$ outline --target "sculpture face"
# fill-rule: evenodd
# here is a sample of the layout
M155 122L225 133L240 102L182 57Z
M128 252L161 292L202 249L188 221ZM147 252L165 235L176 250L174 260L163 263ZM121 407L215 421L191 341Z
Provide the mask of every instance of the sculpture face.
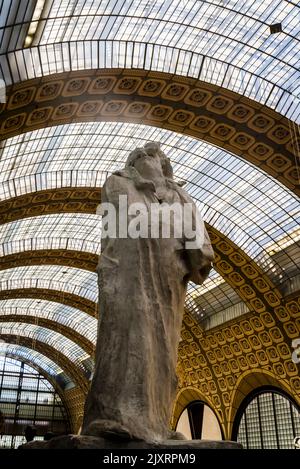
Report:
M160 178L164 177L163 172L162 164L162 160L158 152L154 152L150 155L145 151L140 153L140 154L134 162L133 166L139 173L139 174L147 179L155 180L156 177Z
M138 171L140 175L144 176L148 176L147 178L152 180L154 176L161 177L165 177L171 179L173 178L173 172L172 167L170 161L162 151L160 148L160 144L156 142L149 142L143 146L145 147L135 149L133 152L131 152L126 163L126 167L132 166Z

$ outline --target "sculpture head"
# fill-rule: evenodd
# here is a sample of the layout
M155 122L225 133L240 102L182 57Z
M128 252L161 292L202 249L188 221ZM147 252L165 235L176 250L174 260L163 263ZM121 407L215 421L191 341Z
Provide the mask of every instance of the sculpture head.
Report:
M158 169L160 168L164 177L171 179L173 179L173 172L172 167L170 161L161 149L161 143L152 141L154 142L147 142L142 148L137 148L130 153L126 163L125 167L135 167L138 171L141 166L141 161L138 162L138 160L148 160L147 162L154 166L155 166L154 159L158 164Z

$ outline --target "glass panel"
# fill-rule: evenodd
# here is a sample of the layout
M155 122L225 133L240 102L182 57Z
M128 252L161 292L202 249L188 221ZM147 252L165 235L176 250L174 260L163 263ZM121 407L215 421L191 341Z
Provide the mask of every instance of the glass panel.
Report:
M299 239L300 206L298 201L291 193L271 177L237 157L215 146L167 130L136 124L102 122L94 123L71 124L42 129L9 139L5 144L0 162L0 192L4 199L40 190L64 187L101 187L110 173L123 166L131 149L149 140L158 140L162 142L163 149L171 158L174 167L176 180L187 181L185 188L194 199L206 221L225 234L258 263L270 276L276 285L282 286L286 280L299 273L300 258ZM0 252L3 256L28 250L43 249L71 249L99 253L101 224L99 216L91 214L75 214L71 213L34 217L5 224L0 227L1 244ZM77 294L96 301L97 295L96 274L90 274L77 269L44 266L10 270L2 274L2 288L52 288ZM201 288L190 284L187 302L188 309L198 315L198 320L204 319L212 313L222 312L224 319L235 313L230 310L228 314L224 311L240 302L239 297L216 272L212 272L209 278Z
M300 253L296 243L299 239L300 207L299 201L277 181L248 163L220 148L167 130L134 124L101 122L95 123L71 124L38 130L7 140L0 163L0 191L4 199L39 190L60 187L100 187L111 172L123 166L130 150L148 140L158 140L162 142L162 148L171 158L176 179L187 181L185 187L197 204L205 220L226 235L266 270L276 283L280 283L297 272L300 261ZM100 249L99 241L100 221L96 215L63 214L45 216L6 224L0 229L4 241L1 247L3 254L31 249L40 249L50 247L57 248L66 246L70 249L80 249L95 253ZM87 227L85 232L79 230L82 221ZM44 233L49 233L49 239Z
M8 375L3 378L2 386L5 387L11 387L13 389L18 387L18 379L14 376L10 376Z
M26 442L24 434L27 426L34 426L36 433L35 440L42 440L46 432L52 431L57 434L67 434L69 430L69 424L64 406L62 404L53 385L47 380L36 370L23 362L18 361L8 356L0 357L0 382L6 382L8 386L0 392L0 407L4 417L4 425L2 429L0 441L0 448L16 448L21 444ZM42 382L47 386L47 392L41 390L40 385ZM12 377L16 379L17 385L16 389L11 380Z
M259 417L258 402L255 398L248 406L246 410L247 427L248 437L248 449L258 449L262 448L261 443L260 421Z
M229 307L230 307L240 302L240 298L234 290L229 284L225 283L223 278L213 269L212 270L209 277L201 286L196 285L191 282L189 283L186 301L186 306L189 312L190 312L196 316L199 322L205 321L213 314L218 313Z
M238 433L238 442L242 444L244 449L248 449L247 440L246 426L245 419L245 414L243 414L243 415L240 422Z
M100 217L96 215L76 214L65 214L41 216L19 220L0 226L0 239L5 241L0 246L0 255L3 256L20 252L36 250L61 249L65 249L90 252L96 254L100 253L101 222ZM84 227L85 233L82 232Z
M90 356L76 344L64 336L58 333L42 327L30 324L4 322L0 324L1 335L11 335L31 338L33 341L36 340L43 342L58 350L67 357L70 361L75 363L80 369L84 370L85 366L81 362ZM24 378L24 386L34 386L34 384L31 377L27 384L27 378ZM34 347L34 341L33 343L33 349Z
M13 389L7 390L9 389L3 389L7 386L8 388L11 384L13 387L15 383L14 383L10 380L7 381L5 377L2 384L2 389L0 392L0 398L2 402L15 402L17 397L17 391L11 390Z
M77 295L82 296L92 301L97 301L98 294L97 281L97 277L95 273L91 273L83 270L62 266L31 266L29 267L22 267L7 269L1 272L0 291L22 288L41 288L68 292Z
M299 6L294 3L281 0L274 0L238 2L234 0L214 2L207 0L201 2L173 0L167 1L126 0L122 2L74 0L54 0L37 18L37 29L32 37L27 37L28 27L34 14L33 6L26 8L27 2L11 0L4 3L1 13L0 33L2 37L1 58L2 65L1 70L7 84L30 78L63 71L107 67L131 67L179 74L198 78L219 85L224 83L226 87L269 106L295 120L299 119L299 97L296 92L299 85L298 57L299 53L298 28ZM283 32L270 36L269 24L282 22ZM290 101L290 106L285 106L285 101ZM26 43L30 48L23 49Z
M292 420L291 406L289 401L281 396L277 394L274 395L275 404L275 408L277 424L279 441L279 448L284 449L294 449L293 442L295 436L299 436L299 434L294 434ZM293 405L293 412L296 417L296 422L298 419L298 424L299 426L300 413Z
M261 423L261 429L263 440L263 448L274 449L278 448L276 433L276 421L273 406L273 401L271 393L267 394L266 393L259 396L259 400Z
M264 449L294 449L293 441L295 436L299 436L300 420L300 412L291 401L284 396L275 392L262 392L251 400L244 412L239 425L238 436L237 440L244 445L244 448L251 448L256 449L262 447L262 440Z
M17 344L12 344L0 343L0 354L7 355L15 355L19 357L29 361L35 364L45 370L49 374L54 376L62 372L61 368L56 365L52 360L36 351ZM0 365L4 357L0 356Z
M34 317L36 318L36 325L38 322L38 318L45 318L65 325L74 330L94 343L96 342L97 319L90 316L75 308L49 301L43 300L24 299L12 299L0 301L0 316L14 315L16 318L20 315Z

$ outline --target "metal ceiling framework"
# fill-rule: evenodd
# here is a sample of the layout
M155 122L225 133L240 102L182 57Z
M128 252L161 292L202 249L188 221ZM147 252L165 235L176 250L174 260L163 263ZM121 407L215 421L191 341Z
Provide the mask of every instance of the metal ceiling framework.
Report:
M29 80L7 88L8 102L2 105L2 125L0 131L0 139L6 139L19 135L18 141L22 143L22 133L70 122L103 121L134 122L166 129L191 136L214 144L256 165L291 189L299 194L299 170L296 159L299 154L299 133L298 126L290 120L267 107L226 89L197 80L168 74L124 69L108 69L104 70L87 70L51 75L33 80ZM14 196L8 188L9 197ZM46 129L43 135L47 135Z
M60 203L56 200L51 208L52 215L48 216L49 221L55 216L52 212L61 210L65 212L75 211L75 207L79 211L90 211L94 213L97 205L95 202L100 200L100 190L85 188L78 188L79 195L77 194L74 201L66 201L66 189L58 189L57 193L55 190L50 190L50 198L46 191L43 191L40 198L39 193L31 194L27 194L16 198L17 203L16 208L15 218L27 216L33 214L23 209L24 205L30 207L30 211L34 205L35 204L31 204L32 197L37 197L37 205L35 211L36 219L32 218L25 229L25 233L30 233L37 235L37 231L34 227L42 226L41 237L41 241L32 243L32 238L30 238L30 245L35 247L39 246L43 247L43 240L46 232L49 240L50 228L51 225L47 226L47 222L42 223L39 219L39 213L37 210L48 212L45 208L49 199L51 202L51 196L58 195L59 200L59 192L61 192L64 203ZM80 223L80 226L87 226L87 234L81 233L82 240L79 240L72 232L72 225L78 230L78 220L69 218L64 214L64 219L60 214L54 225L54 234L57 226L58 228L57 236L54 235L54 243L51 242L51 247L57 245L55 239L60 240L59 243L61 242L61 235L64 231L64 242L71 243L70 247L75 246L79 241L80 249L90 251L99 252L100 246L93 235L89 242L89 233L98 232L99 234L99 219L94 215L90 217L90 220L86 220L85 223ZM27 278L27 290L34 289L33 284L39 288L46 288L48 291L57 289L59 282L56 281L54 285L51 286L52 279L56 277L57 278L58 271L56 271L55 276L53 276L54 272L52 266L52 271L49 276L51 278L50 283L45 284L45 276L41 279L36 278L32 283L32 278ZM18 239L18 229L10 229L10 224L3 225L4 229L8 229L13 236L6 237L7 241L10 241L10 245L14 246L14 237ZM11 206L14 205L14 201L9 199L1 204L4 209L6 206L6 213L14 215L14 210L10 210ZM85 288L79 290L75 288L75 294L77 294L81 291L80 295L87 297L87 293L83 293ZM77 277L77 282L80 277L84 280L84 277L79 271L72 277ZM92 284L88 278L82 283L90 286ZM9 242L2 246L9 252ZM11 285L7 284L4 292L11 290ZM19 290L24 289L24 285L19 284L18 286ZM60 274L64 275L68 272L62 269ZM70 233L65 233L66 227L67 225ZM3 274L6 276L11 270L11 268ZM96 290L94 289L92 294L95 298ZM16 247L16 252L19 253L20 247ZM24 278L24 271L21 271L21 277ZM76 260L72 260L71 264L76 264ZM75 188L68 188L71 192ZM34 249L35 253L38 253L38 249ZM16 283L16 278L14 278L12 282ZM95 311L96 305L91 308ZM63 259L59 264L64 264ZM34 258L31 263L35 264ZM3 214L5 218L5 212L3 209ZM80 260L79 251L77 255ZM3 262L5 262L5 257L3 257ZM74 294L74 290L71 292L67 292ZM94 219L94 225L91 219ZM11 267L14 265L13 260ZM59 204L55 206L55 202ZM24 249L24 245L20 248ZM8 263L6 267L10 267ZM237 285L233 285L235 289ZM91 295L90 297L85 299L91 299ZM45 220L48 219L46 215ZM72 276L68 278L71 280ZM94 278L93 282L96 283ZM98 196L96 199L96 193ZM26 253L26 250L22 252ZM54 255L53 251L52 255ZM29 277L31 277L30 273Z
M70 331L74 331L76 341L80 346L80 343L85 344L82 348L92 349L96 341L96 336L97 320L83 312L77 308L71 307L45 300L25 299L20 299L1 301L0 320L5 320L6 317L16 317L16 320L20 315L24 318L28 317L28 321L34 321L40 326L44 325L42 320L49 321L49 324L55 324L59 332L61 328L66 327L70 336Z
M101 182L103 183L109 172L124 164L131 148L148 139L160 139L167 154L171 157L176 177L187 181L186 188L197 203L205 219L236 242L252 256L264 262L264 268L268 269L268 254L265 248L276 244L286 234L291 243L299 225L299 200L291 193L261 171L225 151L191 138L178 135L174 132L136 124L87 123L80 125L74 124L36 131L25 136L25 142L22 136L8 140L3 149L1 165L3 169L2 180L3 201L0 206L4 221L8 221L6 213L13 219L24 216L36 216L44 201L43 194L28 194L47 188L49 179L52 189L63 184L65 189L72 184L84 193L82 186L96 187ZM49 214L57 212L62 206L62 199L68 198L68 193L62 191L61 199L58 193L52 197L53 205L48 209ZM92 223L95 223L95 233L99 231L100 218L91 217L87 229L92 232ZM30 200L20 199L20 195L29 195L32 205L23 216L22 212ZM17 230L15 225L6 226L9 236ZM94 202L97 196L100 203L99 193L90 194L90 202ZM70 200L70 209L79 205L79 200ZM94 233L93 243L99 243ZM27 224L23 222L24 230L28 230ZM24 171L27 178L27 185L23 177ZM71 237L77 237L78 229ZM21 194L16 195L16 187ZM52 225L56 223L52 216ZM35 211L34 203L38 205ZM12 194L10 187L14 187ZM76 197L80 197L79 191Z
M174 165L176 178L186 180L186 188L199 206L207 223L216 254L216 271L203 287L189 290L187 311L208 291L216 291L223 278L259 316L272 311L281 321L287 308L281 294L272 281L284 279L285 266L291 276L299 272L299 261L295 254L299 237L299 202L292 192L299 193L299 132L296 124L300 121L299 90L297 19L299 8L295 3L282 1L246 2L240 7L239 2L143 1L107 2L75 0L64 1L46 0L37 20L32 23L36 2L12 0L0 4L0 71L8 87L8 103L0 106L1 120L0 181L2 233L1 256L0 326L4 339L48 354L85 392L88 386L87 375L92 364L87 354L80 355L78 344L90 355L95 336L97 310L96 259L100 251L99 236L100 228L95 209L100 200L100 188L108 175L125 161L128 151L145 140L160 140ZM81 311L72 323L71 311L75 308L84 312L87 331L94 331L89 338L83 337L80 323ZM283 23L284 35L269 36L269 25L276 20ZM281 339L288 343L293 332L280 325ZM233 298L229 290L217 300L224 305ZM29 306L36 298L48 309ZM55 349L62 333L65 337L60 343L65 355ZM273 252L281 254L274 259ZM28 40L30 30L35 31Z
M1 289L3 293L13 287L14 289L35 288L39 289L44 288L51 290L56 289L64 292L61 294L62 298L65 292L82 296L89 300L97 301L97 282L95 272L98 258L98 254L86 253L87 263L86 265L83 251L76 252L71 260L65 253L69 252L65 249L61 251L64 256L59 256L59 260L55 263L55 257L58 253L53 250L46 251L47 256L42 256L43 251L40 254L37 249L31 259L31 266L37 265L37 267L19 267L22 263L22 257L19 258L5 269L2 276ZM252 270L255 272L254 277L260 276L266 278L271 290L275 288L263 272L255 262L238 247L214 228L208 225L207 227L217 255L216 260L215 267L219 273L223 276L225 281L234 287L235 290L239 293L243 300L247 299L238 288L238 281L234 281L234 276L228 275L237 270L237 265L242 265L246 264L252 266ZM201 295L201 290L196 287L190 289L190 293L195 299ZM247 275L247 270L244 269L243 276L248 282ZM235 251L237 254L237 262L232 255ZM84 273L84 270L91 270L93 274ZM251 303L250 308L255 310L255 307ZM58 264L57 268L52 264ZM38 261L42 258L42 262ZM277 296L281 296L279 292Z
M66 411L70 415L69 403L66 398L64 390L68 384L72 389L75 385L72 381L54 362L44 355L43 355L35 350L22 346L14 344L0 344L0 356L2 355L11 358L20 362L20 360L40 373L55 389L65 407Z
M41 318L38 322L39 322L39 326L59 333L78 344L86 353L93 356L95 349L95 345L86 340L82 335L78 334L75 330L68 327L62 324L60 324L56 321L45 318ZM15 322L25 324L36 324L36 318L27 314L25 310L24 314L16 314L14 307L14 312L10 314L4 309L1 310L0 323Z
M215 225L231 235L252 256L264 257L264 268L274 269L274 263L264 248L270 246L276 251L283 249L277 241L285 237L285 245L292 244L299 235L297 230L298 224L299 203L291 194L262 173L221 150L196 142L189 138L177 137L176 146L166 143L174 156L174 163L179 177L185 177L188 181L188 189L194 198L199 200L200 207L207 217L213 219ZM31 177L29 187L41 178L40 184L55 175L54 184L65 180L66 185L75 180L75 184L83 184L83 178L94 179L93 168L98 165L97 177L103 179L107 173L107 167L123 164L126 154L123 148L111 148L108 143L101 150L98 145L91 148L92 156L89 161L88 152L91 146L86 144L85 151L85 163L78 159L78 147L81 143L79 134L88 139L96 138L104 144L102 137L108 139L107 134L111 127L115 130L114 139L124 143L124 137L128 135L128 150L133 142L130 137L140 129L141 138L147 131L150 137L160 137L159 132L148 127L129 124L122 126L126 129L122 135L120 124L86 124L82 126L57 127L51 134L45 136L45 147L38 153L38 157L32 169L36 171L39 167L39 173L33 173ZM93 202L99 198L99 191L90 192L90 200L86 200L85 207L80 206L81 190L85 195L85 188L79 187L77 192L67 205L64 200L70 196L68 191L61 189L54 191L52 197L47 193L26 194L25 199L18 195L16 199L9 199L1 203L3 222L40 214L45 205L45 212L50 214L59 211L85 211L89 204L94 207ZM33 150L28 149L32 135L26 144L20 147L17 142L12 146L20 151L18 160L6 161L4 147L3 166L13 164L15 177L18 166L24 172L22 154L30 161ZM86 166L80 171L75 170L75 176L63 173L60 168L71 164L79 167L85 164L92 168L85 176ZM54 229L55 218L50 217L30 222L32 226L42 220L45 228L47 219L51 224L48 229ZM94 222L97 234L99 224L96 218L85 219L90 234ZM96 233L91 240L89 249L96 250L99 243ZM11 178L13 185L24 191L23 183L17 178ZM12 233L17 232L16 225L8 225L6 228L11 238ZM167 139L176 138L174 133L164 131L162 135ZM75 218L68 217L68 224L78 228ZM221 181L216 179L215 173L221 170L224 174ZM205 179L205 188L200 187L197 182L199 178ZM197 156L197 151L204 153L209 148L208 156L201 157ZM61 217L56 220L57 225L61 225L60 232L67 228L62 228ZM58 157L54 161L49 158L53 151ZM23 225L26 233L29 229L28 223ZM120 154L120 160L116 161L116 153ZM51 244L59 247L59 240ZM74 151L72 146L77 140L77 146ZM280 276L280 265L275 273ZM3 189L8 185L4 178ZM76 233L72 232L72 238L76 238ZM105 158L101 156L105 153L109 155ZM7 244L5 252L10 252ZM297 258L293 261L297 268ZM90 241L85 235L86 244ZM68 237L65 232L64 243ZM68 243L76 245L75 240ZM213 163L218 157L220 162ZM198 163L198 169L192 168ZM95 158L95 151L100 153ZM232 217L226 216L231 211ZM56 147L57 140L61 146ZM289 232L285 230L285 226L289 228ZM259 187L265 187L264 192ZM209 203L202 202L209 199ZM209 174L205 175L206 169Z
M7 85L36 77L73 70L113 68L130 68L175 74L194 78L229 89L263 104L296 121L299 117L299 74L297 55L299 51L298 22L299 6L295 1L267 0L262 4L259 0L240 3L236 0L205 0L200 2L173 0L123 0L117 2L110 0L44 0L42 11L35 11L36 2L28 0L9 0L1 3L1 71ZM282 22L283 33L271 36L269 25ZM30 44L25 40L31 35Z
M63 369L67 376L69 376L73 382L79 386L79 388L86 392L87 392L88 388L88 381L82 372L82 370L75 365L64 355L54 347L49 345L45 342L39 340L35 340L33 347L32 338L25 336L21 336L16 333L6 334L1 334L2 339L9 344L15 344L23 346L29 349L33 349L44 355L48 356L62 369Z
M0 354L3 355L7 354L20 361L24 361L31 366L35 367L44 374L53 379L58 375L62 375L63 371L57 364L48 357L39 353L39 352L33 350L17 344L8 344L4 342L0 344ZM67 383L66 377L64 374L64 383Z
M93 317L98 317L98 309L96 303L81 296L63 291L63 295L60 290L53 290L46 288L28 287L26 288L14 288L7 290L0 291L0 299L5 300L13 298L25 298L42 300L46 300L54 302L61 303L61 304L79 309Z
M248 306L250 311L258 313L283 306L283 299L280 293L260 268L237 246L212 227L208 227L208 231L213 244L216 256L215 267L229 285L233 287L240 297ZM74 267L52 266L54 265L23 268L21 267L4 270L4 278L1 287L0 298L15 298L26 286L28 290L35 290L36 296L41 288L41 295L45 294L43 288L51 294L50 286L61 291L62 298L66 292L73 295L79 293L89 300L94 301L90 313L94 314L97 309L96 303L97 299L97 289L96 274L84 273L83 257L79 261L81 269ZM197 315L197 303L200 295L191 288L187 296L186 309ZM94 256L94 268L95 270L98 256ZM89 289L82 289L85 284L89 284ZM52 277L58 279L53 283ZM90 287L94 281L94 288ZM74 283L75 278L79 284ZM43 283L38 281L43 278ZM62 300L58 296L58 301Z
M61 354L65 356L81 373L86 375L92 371L93 363L90 359L88 364L89 355L78 345L74 342L74 338L71 340L60 333L45 327L45 323L48 320L44 320L44 325L39 325L38 321L33 322L27 321L27 323L23 322L19 322L17 316L13 322L11 322L7 319L2 317L1 322L1 336L5 337L5 335L16 335L22 337L24 336L32 340L33 348L36 341L39 341L59 350Z

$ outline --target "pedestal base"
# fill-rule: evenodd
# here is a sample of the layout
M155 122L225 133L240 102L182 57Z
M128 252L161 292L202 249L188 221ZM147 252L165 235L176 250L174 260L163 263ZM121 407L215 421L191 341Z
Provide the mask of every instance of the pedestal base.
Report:
M161 442L153 443L149 443L145 441L124 441L120 440L116 441L91 436L81 435L68 435L64 436L56 437L48 441L34 441L20 446L20 449L108 449L112 450L125 449L153 449L157 450L164 449L172 450L199 449L242 449L242 445L236 442L227 440L223 441L201 440L168 440Z

